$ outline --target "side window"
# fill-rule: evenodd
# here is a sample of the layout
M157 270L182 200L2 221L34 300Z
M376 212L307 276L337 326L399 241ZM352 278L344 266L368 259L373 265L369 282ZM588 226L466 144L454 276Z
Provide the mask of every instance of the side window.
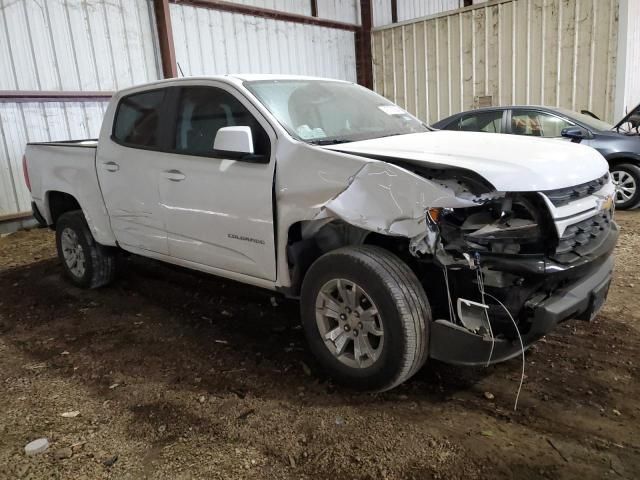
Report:
M175 150L181 153L195 155L210 155L214 153L214 142L216 134L220 128L232 126L247 126L251 128L254 145L254 154L269 156L270 142L267 134L252 114L231 94L221 89L212 87L183 87L178 106L175 139Z
M133 146L154 147L159 147L159 123L161 107L166 93L166 89L158 89L134 94L124 97L119 104L114 122L113 137L119 142Z
M561 118L552 115L536 111L516 110L512 112L511 129L513 134L544 137L550 138L561 137L561 133L562 129L572 126L573 124Z
M482 112L475 114L464 115L460 121L459 130L466 131L472 131L496 133L502 133L502 123L503 111L491 111L487 112Z

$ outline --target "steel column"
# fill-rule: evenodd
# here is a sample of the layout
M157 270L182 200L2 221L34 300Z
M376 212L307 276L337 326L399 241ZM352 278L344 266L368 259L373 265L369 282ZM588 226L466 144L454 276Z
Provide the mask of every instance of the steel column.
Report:
M157 28L163 73L164 78L172 78L178 76L175 52L173 38L168 0L154 0L156 23Z
M359 84L371 89L373 88L372 44L371 39L372 20L373 14L371 0L361 0L360 6L361 14L361 25L355 36L356 54L356 64L357 80Z

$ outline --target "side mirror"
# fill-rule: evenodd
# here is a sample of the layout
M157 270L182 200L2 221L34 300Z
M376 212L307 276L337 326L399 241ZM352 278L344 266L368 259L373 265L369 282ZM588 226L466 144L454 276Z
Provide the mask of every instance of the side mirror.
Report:
M571 127L564 128L561 132L561 136L567 138L571 139L572 142L579 142L584 139L590 138L590 133L580 127L575 126Z
M219 129L215 137L213 149L221 154L230 154L231 157L237 158L247 154L252 155L254 151L251 128L247 126L235 126L231 127L224 127Z

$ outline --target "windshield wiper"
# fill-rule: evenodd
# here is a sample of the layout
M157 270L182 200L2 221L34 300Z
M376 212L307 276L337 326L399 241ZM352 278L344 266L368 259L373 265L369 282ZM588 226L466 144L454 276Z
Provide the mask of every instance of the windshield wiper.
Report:
M345 139L323 139L325 140L320 140L310 141L311 144L316 145L322 146L325 145L330 145L353 142L351 141L353 140Z

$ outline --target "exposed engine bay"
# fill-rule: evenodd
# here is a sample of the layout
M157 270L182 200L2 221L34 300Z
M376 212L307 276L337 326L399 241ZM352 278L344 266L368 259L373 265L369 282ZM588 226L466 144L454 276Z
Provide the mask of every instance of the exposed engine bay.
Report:
M478 342L455 340L466 346L458 360L452 359L451 349L441 341L433 345L435 358L440 354L450 362L479 364L484 354L486 364L502 360L522 350L512 348L514 343L520 343L523 347L544 334L537 323L539 316L538 307L562 295L563 290L602 264L615 243L617 236L612 207L600 210L594 215L565 229L561 236L558 232L542 193L525 193L509 193L475 207L430 209L427 216L428 233L413 250L424 268L423 278L429 279L424 285L431 298L436 330L448 330L448 336L475 338ZM599 299L575 309L566 316L563 311L553 322L565 320L572 314L579 318L589 319L603 300ZM608 284L598 286L601 297L605 297ZM583 197L592 194L592 190L583 190ZM443 281L430 281L435 277Z

